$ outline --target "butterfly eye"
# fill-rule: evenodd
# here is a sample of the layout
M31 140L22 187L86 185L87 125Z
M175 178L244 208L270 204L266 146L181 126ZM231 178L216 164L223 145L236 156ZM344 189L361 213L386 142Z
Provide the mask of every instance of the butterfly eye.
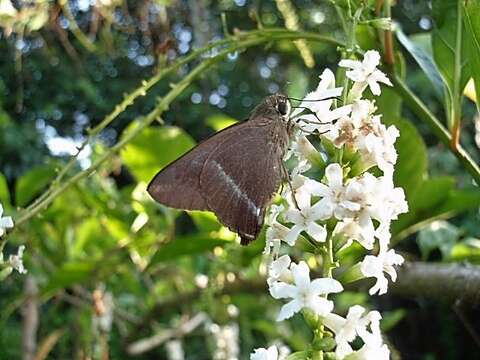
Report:
M279 111L281 115L286 115L287 113L287 106L286 102L279 102L277 106L277 110Z

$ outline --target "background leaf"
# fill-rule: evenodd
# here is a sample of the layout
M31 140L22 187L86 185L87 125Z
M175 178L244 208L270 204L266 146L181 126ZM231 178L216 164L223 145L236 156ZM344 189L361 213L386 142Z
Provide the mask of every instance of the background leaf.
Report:
M409 37L403 33L403 31L398 27L395 31L398 40L412 56L421 68L433 85L433 89L439 99L442 99L444 95L445 87L437 67L432 57L431 48L429 53L421 45L427 43L430 45L431 37L429 33L419 34Z
M223 246L232 242L221 238L212 238L210 233L199 233L193 235L179 236L170 242L165 244L162 244L151 260L149 266L152 266L160 262L168 261L172 261L186 255L191 255L205 252L219 246Z
M470 62L471 74L473 78L477 96L480 96L480 0L470 0L464 6L464 19L468 43L467 49ZM477 108L480 113L480 105L478 99L476 99Z
M403 187L406 193L408 202L410 203L415 201L414 195L424 180L427 176L428 160L427 153L427 149L423 139L416 128L409 121L402 119L392 119L386 118L382 120L387 126L391 125L395 125L400 132L400 136L396 141L395 145L398 155L397 163L395 167L394 180L396 186Z
M56 174L56 167L52 165L46 165L42 166L36 167L22 175L17 182L15 194L16 196L16 202L17 206L25 206L49 184Z
M147 128L125 147L121 154L122 161L137 179L148 183L157 172L170 163L182 155L194 146L195 142L185 131L180 128L172 126L165 126L161 127L151 127Z

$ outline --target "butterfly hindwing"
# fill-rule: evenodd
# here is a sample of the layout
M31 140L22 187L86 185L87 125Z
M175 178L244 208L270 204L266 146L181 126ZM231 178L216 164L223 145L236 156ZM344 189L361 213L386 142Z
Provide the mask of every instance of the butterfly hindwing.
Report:
M276 122L268 121L266 122L253 122L237 131L234 137L232 137L207 158L200 176L200 189L208 208L215 212L220 221L232 230L240 234L243 243L247 243L256 238L263 224L265 209L280 184L282 176L281 161L283 154L283 143L287 141L287 135L284 127ZM282 141L278 141L278 137L282 137Z

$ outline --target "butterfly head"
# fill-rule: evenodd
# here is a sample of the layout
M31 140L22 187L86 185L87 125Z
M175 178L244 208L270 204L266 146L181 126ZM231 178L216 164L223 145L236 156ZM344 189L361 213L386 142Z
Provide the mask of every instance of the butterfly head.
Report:
M291 109L291 105L288 97L282 94L275 94L267 97L257 106L253 112L252 117L260 116L265 117L272 119L281 119L285 121L288 121Z

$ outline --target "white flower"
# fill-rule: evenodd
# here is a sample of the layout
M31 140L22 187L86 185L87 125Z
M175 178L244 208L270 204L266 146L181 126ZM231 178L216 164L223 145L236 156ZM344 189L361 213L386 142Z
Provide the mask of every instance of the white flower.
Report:
M209 279L207 275L200 273L195 275L194 281L197 287L204 289L208 286Z
M359 242L367 249L371 249L374 242L375 237L380 240L381 248L387 250L384 245L388 245L390 237L390 232L389 228L392 220L397 219L398 215L408 211L408 206L405 200L405 195L403 189L394 187L392 178L392 174L378 178L369 173L365 173L361 176L350 180L346 186L343 203L356 204L357 209L350 205L351 214L345 222L337 225L336 232L343 232ZM379 222L379 226L375 229L372 218Z
M311 166L307 160L313 155L319 153L316 149L301 131L297 131L292 141L291 142L289 151L284 158L285 162L293 155L298 159L298 163L295 168L292 172L292 177L294 173L295 174L300 174L306 172Z
M340 96L343 90L342 87L335 87L335 78L333 72L326 68L320 77L321 80L316 90L307 94L297 109L292 112L291 119L303 120L299 128L309 133L317 130L321 133L328 131L332 125L333 121L349 114L351 110L350 105L342 106L332 110L333 98ZM313 113L303 113L305 108L309 110Z
M277 281L290 282L293 278L292 274L289 268L291 263L291 259L288 255L284 255L279 258L271 263L269 267L267 282L270 286Z
M373 233L371 236L369 231L365 231L365 229L359 224L362 223L354 219L350 218L351 219L346 219L337 223L334 230L334 234L342 234L348 239L346 243L343 248L350 246L354 240L355 240L367 250L372 250L373 248L375 239Z
M374 50L370 50L365 53L363 61L350 60L344 59L339 62L339 66L351 69L346 72L346 76L355 82L354 86L352 88L350 97L354 99L359 98L366 87L369 86L372 93L377 96L381 94L381 90L378 81L392 87L392 84L386 75L376 67L380 64L380 54Z
M289 318L304 308L310 309L315 313L323 316L333 310L333 302L326 299L320 296L327 294L341 292L343 289L342 285L336 280L329 278L323 278L310 281L309 266L303 260L298 264L292 264L291 269L294 281L294 285L282 282L276 282L271 286L270 291L274 299L291 298L292 300L283 306L277 318L277 322Z
M168 358L168 360L184 360L185 357L183 347L181 341L177 339L176 339L168 341L165 345Z
M353 350L349 343L353 342L358 335L367 344L374 346L382 345L382 341L379 324L381 316L377 311L371 311L366 316L362 316L366 310L362 306L356 305L351 307L350 306L346 319L336 314L330 313L325 316L323 320L325 325L335 333L335 340L337 344L336 351L335 350L336 356L340 359L353 352ZM368 331L367 327L370 327L371 331Z
M390 352L386 344L379 346L373 346L365 344L361 349L345 357L345 360L373 360L371 359L380 360L390 360Z
M4 210L2 204L0 204L0 237L4 235L5 231L5 229L10 228L12 228L14 225L12 218L13 217L7 216L3 217L3 212Z
M209 331L213 334L215 341L216 349L214 353L213 360L235 360L239 359L239 355L240 351L238 340L239 340L239 331L238 324L235 323L230 325L220 326L216 324L211 324Z
M345 116L338 120L329 130L325 135L338 149L345 145L360 152L365 169L376 165L385 173L393 173L393 166L397 160L397 153L394 145L399 134L398 129L393 125L387 128L381 123L379 115L373 115L376 109L373 101L367 100L357 100L352 105L351 117Z
M23 245L19 246L17 255L10 255L8 261L11 267L15 269L21 274L23 274L27 273L27 271L24 266L23 261L23 256L25 248L25 247L26 246Z
M0 16L4 16L13 17L17 15L17 11L15 7L12 4L10 0L0 0Z
M299 190L295 192L295 198L300 210L293 205L285 214L285 220L294 224L287 235L284 240L286 242L291 246L295 245L296 240L302 231L304 231L310 235L316 242L324 242L327 235L326 228L316 223L316 221L322 218L322 213L323 211L320 204L311 205L311 194L308 192Z
M345 187L343 183L343 171L340 165L336 163L326 166L325 175L327 184L324 184L311 179L306 180L304 185L300 190L316 196L320 196L323 198L313 206L317 209L317 215L322 220L324 220L334 216L338 219L342 219L350 215L352 211L357 211L360 207L359 205L346 199L345 196Z
M369 294L372 295L378 292L379 295L385 294L388 289L388 281L384 274L384 272L388 274L393 282L395 282L397 275L393 265L402 265L405 259L400 255L395 253L393 249L386 251L381 251L377 256L367 255L361 263L360 270L365 277L373 277L377 278L376 284L369 290Z
M281 240L286 238L288 234L290 229L277 221L278 216L284 211L284 205L271 205L270 210L265 222L268 226L266 233L266 242L265 247L263 253L267 255L272 254L275 258L278 254L280 249Z
M255 349L253 353L250 354L250 360L277 360L279 359L278 354L278 350L276 346L272 345L267 349L263 348L259 348Z
M408 212L408 205L405 199L405 194L403 189L399 187L394 187L392 176L391 174L376 179L375 190L369 200L370 205L369 210L373 218L374 218L381 222L388 222L397 219L400 214Z

